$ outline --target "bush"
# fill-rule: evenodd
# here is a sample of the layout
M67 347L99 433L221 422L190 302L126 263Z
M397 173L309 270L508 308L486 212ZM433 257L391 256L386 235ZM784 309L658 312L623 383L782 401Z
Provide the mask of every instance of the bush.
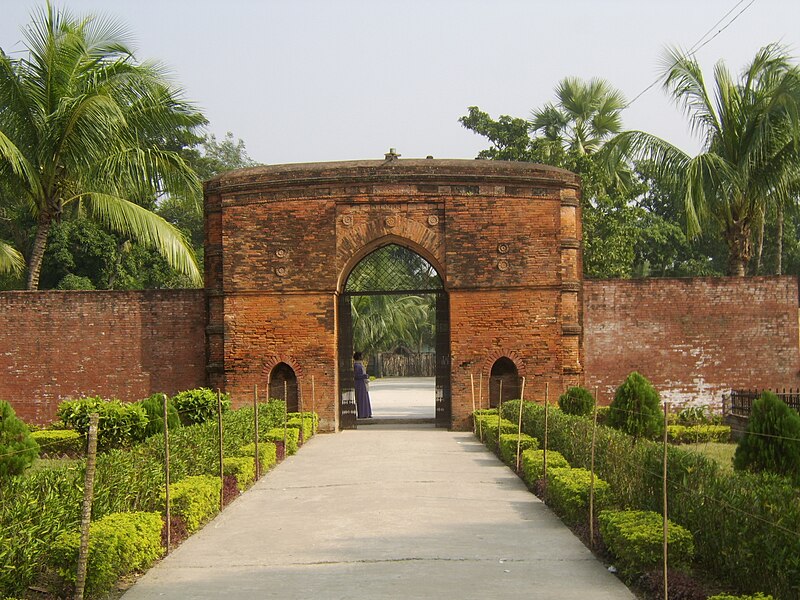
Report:
M310 413L305 412L303 413L289 413L287 423L288 427L295 427L301 430L302 434L300 440L303 443L309 440L313 436L315 429L314 424L314 420L310 415Z
M253 457L245 456L238 456L236 457L227 457L223 459L223 471L225 476L235 476L237 486L240 492L244 491L255 481L255 462Z
M25 423L16 417L14 410L8 402L0 400L0 478L18 475L28 468L38 456L39 446L35 439L31 437L30 431Z
M790 477L800 482L800 416L773 393L765 391L753 404L747 431L737 447L734 457L734 468L738 470L767 471Z
M123 403L118 400L105 400L99 397L87 397L74 400L69 400L61 402L58 409L58 416L67 426L81 433L84 437L88 436L90 414L95 412L99 414L98 433L98 449L105 450L112 448L129 447L135 442L143 439L148 420L147 413L139 404Z
M483 415L477 417L480 428L480 432L482 432L485 444L491 449L496 450L498 443L498 436L501 434L512 433L516 434L518 431L518 425L506 419L498 419L497 414L493 415Z
M573 524L588 520L589 501L591 482L591 472L585 469L568 467L552 468L548 465L547 480L547 492L549 501L553 507L568 523ZM597 509L608 505L609 493L609 484L595 475L594 482L594 491L595 495L594 504Z
M663 564L663 516L655 512L630 510L626 511L605 510L598 515L600 532L607 547L619 561L622 572L627 574L642 573L659 566ZM687 529L669 521L668 526L668 563L670 567L685 568L691 564L694 553L694 545L692 535Z
M663 433L663 429L665 425L658 394L646 378L636 372L632 372L617 390L610 407L608 425L621 430L636 438L645 438L652 439Z
M537 480L542 479L544 475L543 469L544 451L542 450L529 449L522 453L521 459L522 475L523 479L528 486L533 486ZM553 468L562 468L571 466L559 451L548 450L547 455L548 471Z
M597 423L600 425L607 425L610 413L611 407L609 406L598 406L597 409Z
M667 435L670 442L675 444L715 442L720 443L725 443L730 440L731 430L730 426L703 424L696 425L667 425Z
M299 429L292 427L286 427L286 445L285 452L289 455L295 455L299 446ZM264 436L267 441L283 443L284 437L284 427L275 427L267 432L265 436Z
M218 400L217 393L207 388L198 388L192 390L184 391L179 393L173 397L172 401L180 416L181 422L185 425L189 425L202 423L216 419L218 411ZM223 412L227 411L231 405L229 394L221 394L222 408Z
M54 456L61 456L66 455L72 457L77 457L85 453L85 441L81 434L73 430L40 430L31 433L31 437L38 443L43 454Z
M215 515L219 511L220 505L221 483L220 478L208 475L197 475L188 477L171 485L170 492L171 512L182 517L185 521L189 532L193 532Z
M145 411L148 417L148 423L143 435L146 438L159 433L163 433L164 427L164 421L163 417L164 411L164 395L160 393L156 393L138 403ZM180 417L178 411L172 402L167 400L167 424L170 431L174 430L181 425Z
M581 416L587 416L592 414L595 404L595 399L589 391L582 387L578 386L567 388L567 391L558 398L558 407L565 413Z
M520 452L521 453L529 449L538 449L539 445L538 440L524 433L519 436L516 432L508 434L502 434L500 437L500 456L501 460L512 468L516 468L516 457L518 441L518 436Z
M259 451L260 469L261 473L265 473L277 464L277 453L276 446L274 442L259 440ZM237 454L240 456L255 457L255 443L251 443L240 448Z
M688 426L706 424L711 422L708 406L691 406L685 407L677 414L677 424Z
M90 524L90 531L86 589L87 596L95 596L109 591L121 575L146 569L161 556L163 549L161 545L162 517L157 513L117 513L108 515L101 519ZM80 531L72 531L62 534L53 545L50 556L51 563L65 580L74 585L77 578L76 574L80 537Z
M765 595L758 591L755 595L738 595L720 594L708 597L707 600L774 600L772 595Z

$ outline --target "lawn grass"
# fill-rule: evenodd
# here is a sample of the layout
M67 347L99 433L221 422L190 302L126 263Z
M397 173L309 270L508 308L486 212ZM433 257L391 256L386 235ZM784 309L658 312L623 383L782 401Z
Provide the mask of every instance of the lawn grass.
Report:
M681 448L698 452L709 458L718 462L723 469L729 472L733 471L732 461L737 444L733 443L723 443L708 442L702 443L685 444L680 446Z

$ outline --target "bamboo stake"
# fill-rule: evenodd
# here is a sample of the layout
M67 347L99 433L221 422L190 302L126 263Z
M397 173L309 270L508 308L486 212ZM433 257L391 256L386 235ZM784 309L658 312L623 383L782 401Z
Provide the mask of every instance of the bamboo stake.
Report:
M97 439L99 417L98 413L91 413L90 418L87 451L87 460L84 487L84 496L82 509L81 530L75 594L75 600L83 600L86 580L89 544L89 539L94 480L96 463Z
M288 409L288 381L284 380L284 416L283 420L284 430L283 440L284 448L284 456L287 456L286 447L287 449L287 431Z
M221 485L220 494L220 510L224 509L224 464L223 441L222 405L221 398L221 393L219 388L217 393L218 399L217 405L218 415L218 426L219 448L219 469Z
M663 560L664 582L664 600L668 600L668 533L667 476L667 427L666 427L669 403L664 403L664 428L663 445L664 449L663 454Z
M482 371L479 375L479 401L478 405L481 410L482 408L482 390L483 392L482 383ZM479 424L479 432L480 440L483 444L484 439L482 429L482 421Z
M475 403L474 376L472 373L470 373L471 387L472 408L473 418L473 434L477 433L476 432L476 423L477 419L475 413L476 410Z
M253 397L254 411L254 436L255 458L255 480L258 481L260 477L260 467L261 469L259 450L259 418L258 395L258 385L254 383L254 393Z
M304 431L304 426L305 418L303 413L302 404L302 389L298 380L297 385L297 404L298 412L300 416L301 425L299 433L302 443L306 442Z
M543 477L545 481L545 488L546 490L547 470L547 460L548 438L548 422L549 400L549 382L546 382L545 395L545 410L544 431L543 454Z
M170 554L171 536L171 513L170 490L170 465L169 442L168 415L168 399L166 394L163 394L163 423L165 451L165 506L166 528L166 554Z
M522 380L520 396L520 404L518 420L518 435L516 453L516 472L519 473L520 467L520 450L521 444L522 422L523 408L524 400L525 378L523 375Z
M589 519L590 546L594 548L594 502L595 480L595 455L596 441L597 419L598 412L597 408L598 404L598 391L595 387L595 401L593 419L593 424L591 450L590 486Z
M498 453L500 450L500 438L502 434L502 425L501 423L502 419L501 415L502 409L502 379L499 379L499 384L498 407L498 424L497 443L497 447Z
M312 383L312 416L311 414L312 422L312 435L316 434L316 427L317 427L316 423L315 400L315 379L313 374L311 379Z

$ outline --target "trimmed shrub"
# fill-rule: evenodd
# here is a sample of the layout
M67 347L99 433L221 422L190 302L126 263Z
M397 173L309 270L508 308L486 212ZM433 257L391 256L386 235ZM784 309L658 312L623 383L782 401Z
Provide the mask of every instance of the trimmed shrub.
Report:
M604 541L609 549L619 561L619 566L623 573L630 574L646 572L663 564L663 516L655 512L630 510L622 511L605 510L598 515L599 528ZM668 565L675 568L685 568L691 564L694 553L694 544L692 534L686 529L668 520Z
M588 416L592 414L595 404L595 399L587 389L579 386L575 386L567 389L567 391L558 398L558 406L564 413L582 416Z
M170 492L171 512L182 517L185 521L189 532L194 532L218 512L220 503L221 483L219 477L205 475L189 476L171 485ZM164 502L162 491L162 503Z
M299 429L292 427L286 427L286 446L285 450L287 455L295 455L299 446ZM284 427L276 427L269 430L264 437L267 441L278 442L283 442L284 438Z
M772 393L765 391L753 404L747 431L737 447L734 457L734 468L738 470L767 471L790 477L800 482L800 415L787 406L785 402Z
M544 474L543 470L544 450L529 449L522 453L521 459L522 477L528 486L533 486L536 481L543 478ZM562 468L571 466L560 452L552 450L548 450L547 455L548 471L553 468Z
M539 445L538 440L524 433L519 436L517 433L508 433L500 435L500 456L501 460L512 468L516 468L516 459L518 436L519 440L520 453L530 449L538 449Z
M244 491L255 481L255 462L253 457L245 456L239 456L237 457L229 457L223 458L223 471L225 476L235 476L237 486L240 492Z
M608 425L629 434L635 438L646 438L651 439L663 433L663 429L665 425L660 403L659 395L647 379L637 372L632 372L617 390L610 407Z
M760 592L753 595L738 595L720 594L708 597L707 600L774 600L772 595L765 595Z
M549 502L557 512L571 525L588 519L589 500L591 483L591 472L587 469L564 467L551 469L548 464L547 481L548 485L547 490ZM594 482L594 489L595 493L594 504L597 509L608 505L609 493L609 484L595 475Z
M700 424L696 425L667 425L667 435L670 442L676 444L713 442L720 443L725 443L730 440L731 430L729 426L705 424Z
M72 457L77 457L85 453L85 441L81 434L71 429L65 430L40 430L31 433L31 437L39 444L42 454L52 456L61 456L66 455Z
M277 450L274 442L259 440L259 456L261 473L265 473L277 464ZM241 447L238 452L239 456L255 457L255 442Z
M509 433L517 433L518 429L518 425L506 419L498 419L496 413L493 417L492 415L478 417L481 424L485 444L493 450L497 450L498 440L498 435Z
M309 413L289 413L288 415L287 426L297 428L301 431L300 442L303 443L311 438L314 432L314 424L313 419L309 416Z
M31 437L30 431L25 423L16 417L14 410L8 402L0 400L0 478L18 475L28 468L38 456L39 446L35 439Z
M163 432L164 427L163 410L164 395L160 393L156 393L138 403L145 411L148 417L148 422L144 434L144 438ZM179 414L173 403L167 400L167 424L170 431L174 430L181 425Z
M609 406L597 406L597 423L600 425L607 425L610 413L611 407Z
M87 596L97 596L110 590L121 575L146 569L158 559L164 551L161 545L162 517L157 513L114 513L90 524L90 535L86 587ZM64 580L74 585L76 578L76 574L80 536L79 531L70 531L60 535L51 548L50 557L51 563Z
M218 412L218 402L217 393L207 388L199 388L180 392L172 398L172 403L178 411L181 421L185 425L190 425L204 423L211 420L215 420ZM231 405L229 394L223 393L221 399L223 413L229 409Z
M85 438L88 434L90 413L99 413L98 436L98 449L105 450L112 448L129 447L135 442L143 439L148 420L146 411L139 404L123 403L116 399L108 400L98 397L87 397L74 400L69 400L61 402L58 408L58 416L67 426L81 433Z

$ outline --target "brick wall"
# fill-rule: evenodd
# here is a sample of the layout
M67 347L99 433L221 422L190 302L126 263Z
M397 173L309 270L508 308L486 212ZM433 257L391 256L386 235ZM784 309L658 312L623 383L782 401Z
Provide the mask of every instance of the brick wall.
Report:
M733 388L800 387L800 361L798 323L798 287L796 277L781 277L612 280L588 280L584 281L585 379L588 388L599 387L602 404L610 402L616 388L631 371L637 370L651 380L663 397L676 405L714 403L721 407L722 393Z
M0 398L10 401L21 418L38 424L54 420L58 403L65 398L95 394L130 401L138 400L156 392L174 393L203 385L205 381L204 303L202 290L150 291L117 292L0 292Z

